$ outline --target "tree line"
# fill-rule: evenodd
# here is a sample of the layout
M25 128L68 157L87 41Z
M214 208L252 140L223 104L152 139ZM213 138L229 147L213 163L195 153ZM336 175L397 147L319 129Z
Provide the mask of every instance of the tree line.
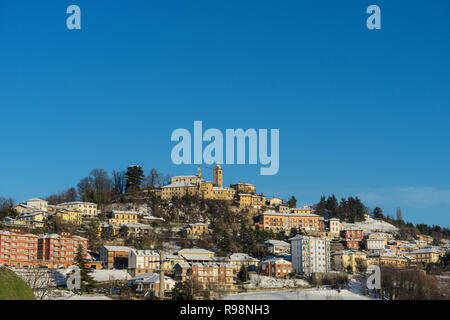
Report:
M110 176L106 170L98 168L94 169L85 177L80 180L76 187L72 187L62 192L53 194L47 197L46 200L53 205L65 202L80 201L97 203L101 207L115 200L119 199L121 195L138 192L144 189L150 189L160 187L170 182L170 175L165 175L152 168L146 177L141 166L133 165L128 167L126 171L113 170Z

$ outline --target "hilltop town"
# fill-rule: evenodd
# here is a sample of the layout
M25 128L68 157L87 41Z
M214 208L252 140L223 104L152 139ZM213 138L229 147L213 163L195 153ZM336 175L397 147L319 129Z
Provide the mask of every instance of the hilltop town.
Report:
M199 166L196 175L166 177L153 169L146 178L140 166L130 166L126 172L113 172L112 179L104 170L95 169L74 188L44 198L33 198L17 203L9 199L3 199L0 208L0 267L8 268L23 278L41 299L54 299L68 297L96 297L113 299L239 299L243 295L274 290L304 290L314 296L323 293L350 298L396 299L409 298L420 293L420 298L449 299L449 269L450 236L447 228L414 225L384 215L379 207L369 211L358 198L342 199L340 205L334 197L323 198L316 204L297 205L295 197L283 199L258 193L255 184L236 182L224 187L224 171L218 163L212 169L212 181L206 181ZM366 288L367 270L372 264L382 269L381 289L373 290ZM81 269L82 287L71 294L66 281L74 264Z

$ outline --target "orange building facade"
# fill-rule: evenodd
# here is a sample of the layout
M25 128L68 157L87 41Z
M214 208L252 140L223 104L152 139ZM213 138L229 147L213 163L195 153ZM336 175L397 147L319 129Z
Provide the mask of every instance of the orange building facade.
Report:
M64 234L60 235L56 234L44 235L38 239L38 253L37 257L39 266L46 266L49 268L66 268L74 263L73 262L78 250L78 246L81 245L86 256L87 252L87 239L81 237Z
M33 267L66 268L73 264L73 260L77 252L79 243L82 245L85 255L87 252L87 239L76 236L52 234L39 237L37 235L21 233L17 233L6 231L0 231L0 265L11 266L20 268Z
M265 229L285 230L289 230L292 228L300 228L306 230L324 230L324 220L321 216L313 214L296 214L273 212L265 212L258 216L255 225Z
M0 263L1 265L17 267L21 268L26 267L32 267L36 265L38 245L38 236L31 234L23 234L6 231L0 231Z

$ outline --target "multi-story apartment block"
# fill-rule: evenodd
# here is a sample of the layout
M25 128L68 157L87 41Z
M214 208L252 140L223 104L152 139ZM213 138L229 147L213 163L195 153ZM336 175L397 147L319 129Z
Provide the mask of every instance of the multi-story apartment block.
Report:
M170 184L162 187L161 190L161 198L164 199L171 199L175 197L180 198L181 198L188 195L189 196L196 196L198 193L198 185L190 182L181 182L173 183L173 182ZM173 177L176 178L180 178L178 177Z
M270 276L272 277L283 278L287 277L291 272L292 274L292 263L286 260L281 258L277 258L273 257L273 258L266 260L262 261L260 271L261 269L261 275Z
M259 260L245 253L233 253L224 259L227 263L235 265L235 270L240 270L243 265L246 268L252 266L256 268L259 264Z
M342 224L341 224L339 219L335 218L332 218L326 221L326 223L328 229L333 236L339 236L342 229Z
M367 250L384 250L386 246L386 239L382 238L374 238L369 237L365 239L365 245Z
M359 245L363 238L363 230L357 228L351 227L349 228L344 228L341 232L342 236L344 237L346 246L349 249L359 250Z
M205 199L223 200L227 200L229 201L233 200L236 192L233 188L214 186L213 183L206 181L202 181L199 186L198 189L198 196Z
M345 239L353 239L361 241L363 238L363 230L356 228L350 227L352 228L344 228L344 231L343 229L342 233Z
M415 263L415 259L413 257L400 255L395 253L387 252L383 252L379 254L379 256L378 261L379 265L386 265L398 268L402 268L409 267L410 265Z
M309 276L316 272L328 272L330 269L330 239L308 236L304 236L300 235L290 239L291 243L291 253L293 270L297 273Z
M267 211L258 216L255 224L260 227L265 229L284 230L289 230L294 227L295 228L300 228L306 230L324 230L324 219L320 216L312 213L308 214L298 214L282 213L270 211Z
M427 248L425 249L420 249L411 251L405 254L408 258L409 257L413 258L416 262L429 263L438 263L440 259L441 256L445 255L445 251L443 250L437 250L433 248Z
M74 209L66 209L62 208L56 212L56 216L60 218L61 218L62 221L76 225L80 225L82 224L83 214L82 212Z
M333 260L334 270L341 271L350 271L354 272L359 270L363 270L367 265L367 254L359 251L345 250L341 250L343 251L338 251L331 254Z
M131 275L135 276L147 273L154 273L160 269L160 255L158 251L152 250L141 250L131 249L128 254L128 270Z
M204 288L214 289L233 288L235 281L235 275L236 271L234 265L225 263L192 263L182 262L175 265L174 270L175 281L184 281L190 277L197 280ZM189 269L192 271L191 275L187 274Z
M98 215L98 207L96 203L86 202L66 202L68 203L64 203L58 204L58 207L64 208L70 210L74 210L79 211L85 216L89 216L94 217Z
M38 198L34 198L32 199L28 199L26 202L27 206L32 207L36 208L34 209L37 210L47 212L48 210L48 202L45 200L43 200Z
M37 210L37 211L19 214L19 216L15 219L20 222L21 222L22 225L31 225L39 227L43 226L44 221L47 216L47 212L45 211L41 211Z
M159 297L160 291L160 275L156 273L151 273L147 274L143 274L136 276L132 279L132 283L134 288L137 293L147 295ZM175 287L176 283L173 279L169 277L165 277L164 280L165 292L171 291Z
M100 260L102 263L103 268L108 269L128 269L128 261L129 253L134 249L130 247L120 246L106 246L102 247L100 251Z
M134 211L124 211L112 210L112 212L110 212L108 216L109 216L108 223L113 226L120 226L134 222L138 222L139 217L139 213Z
M40 264L45 265L50 268L66 268L74 263L73 261L78 251L80 244L86 256L87 252L87 239L77 236L72 236L68 234L49 234L38 238L38 252L37 256Z
M200 236L206 234L210 234L211 232L212 231L208 228L208 224L204 223L191 223L193 224L189 224L181 230L185 235L192 236Z
M290 244L284 241L278 240L267 240L262 243L258 244L258 248L260 248L265 254L276 255L290 254L290 250L291 248Z
M239 202L240 206L251 206L260 207L266 204L266 198L264 195L260 195L250 194L238 193L239 198Z
M37 262L38 236L31 234L23 234L0 230L0 265L5 266L10 266L22 268L25 267L32 267L36 266Z

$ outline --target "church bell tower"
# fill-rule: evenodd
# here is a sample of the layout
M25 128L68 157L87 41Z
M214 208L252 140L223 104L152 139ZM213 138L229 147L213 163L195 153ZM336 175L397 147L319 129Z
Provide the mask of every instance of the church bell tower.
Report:
M213 186L218 187L222 187L223 185L223 171L220 165L217 163L213 170Z

